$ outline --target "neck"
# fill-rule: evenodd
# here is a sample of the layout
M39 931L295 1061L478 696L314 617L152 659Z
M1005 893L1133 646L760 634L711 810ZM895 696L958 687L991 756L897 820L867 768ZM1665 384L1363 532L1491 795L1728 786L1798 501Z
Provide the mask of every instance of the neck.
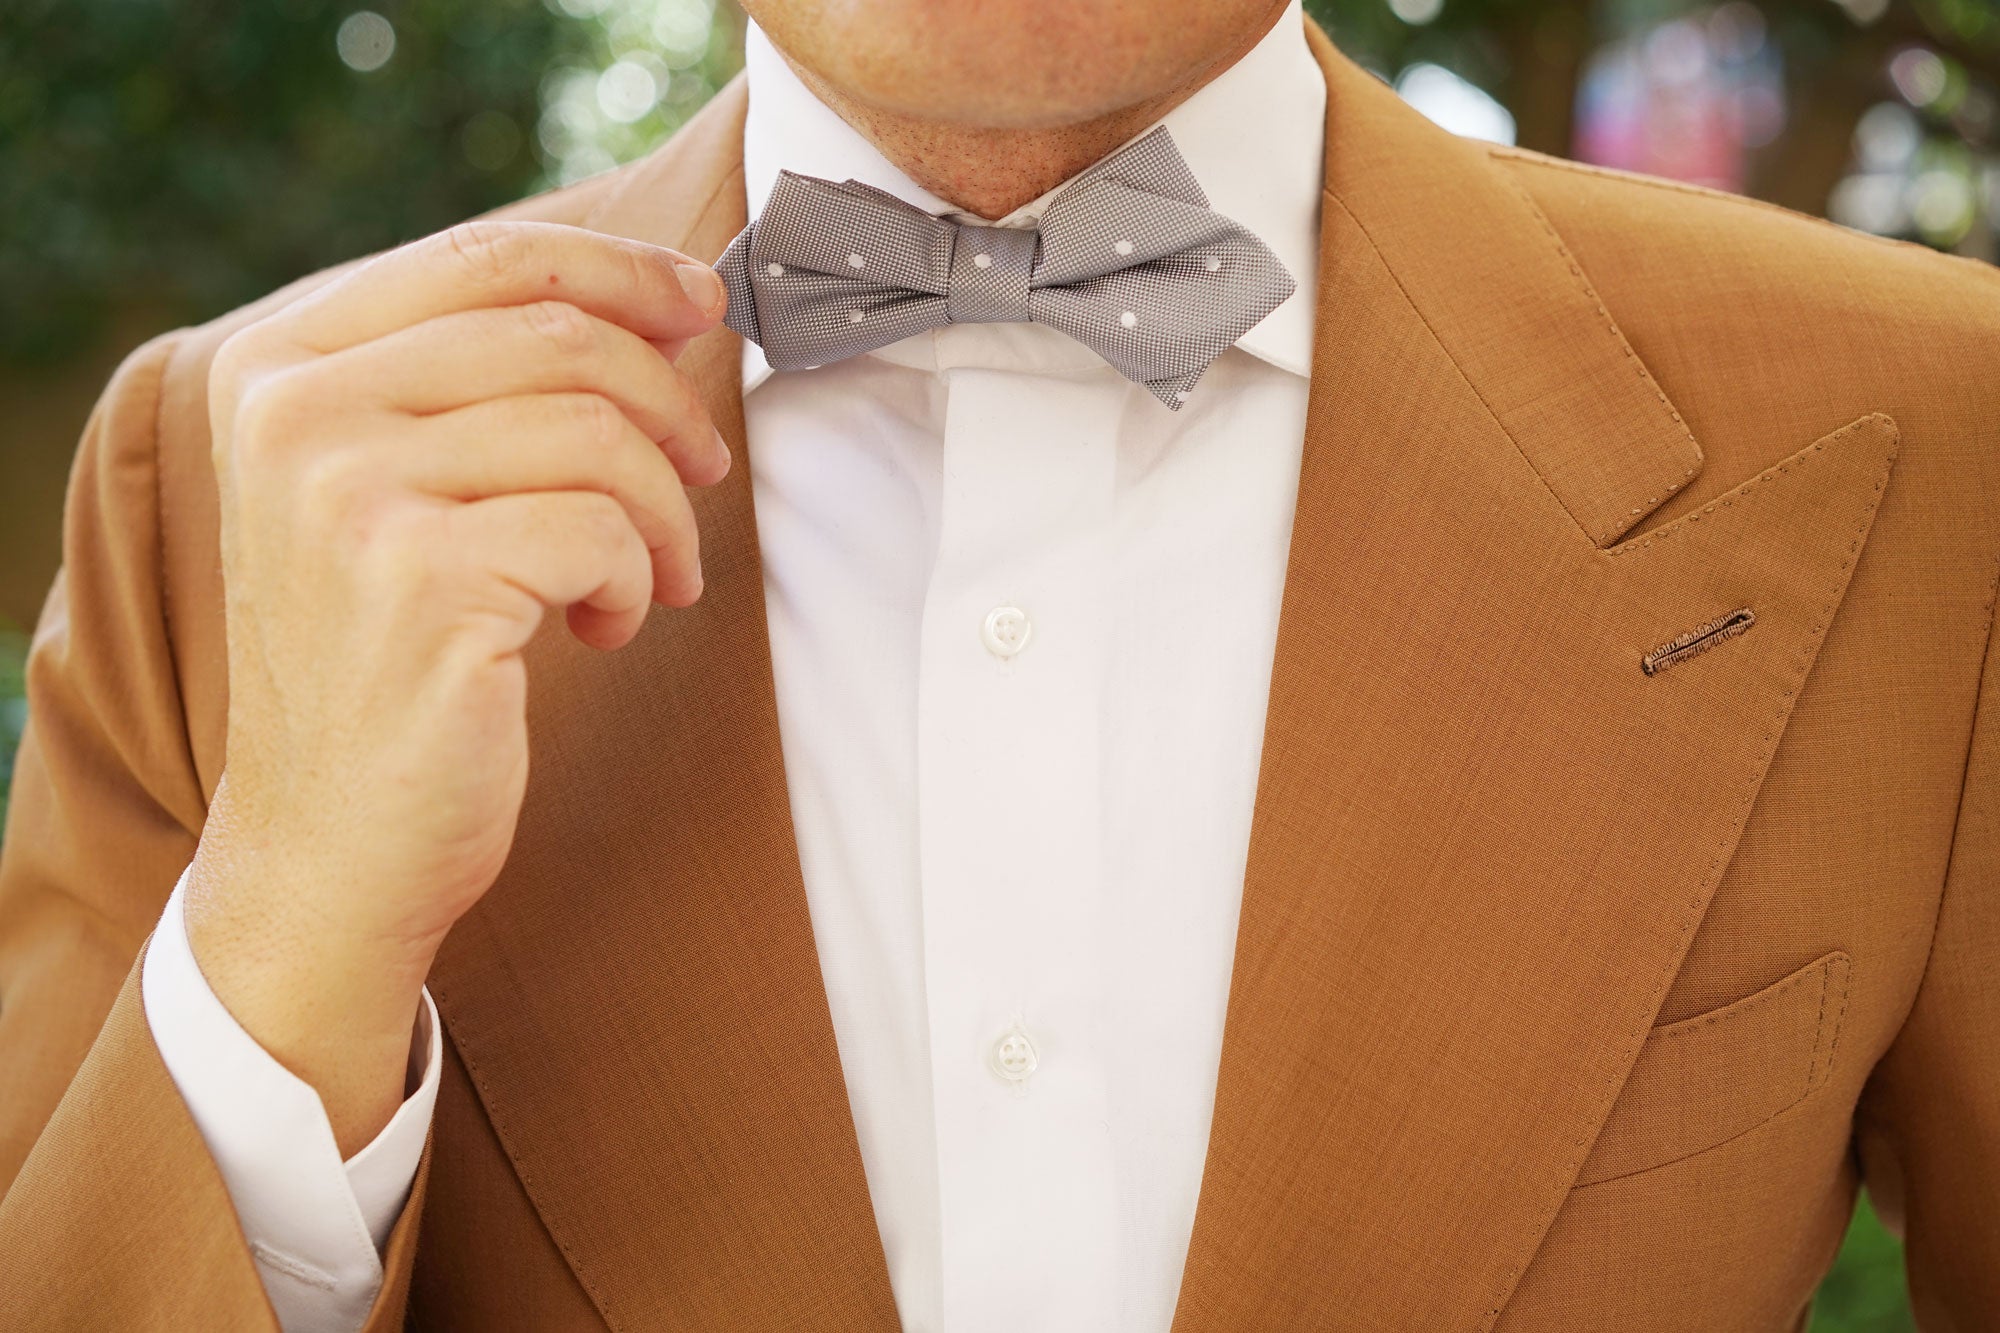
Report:
M1144 102L1087 121L1051 128L1022 129L969 126L914 118L855 101L780 50L787 63L811 91L913 181L963 211L989 221L1001 218L1090 166L1174 109L1235 63L1267 34L1285 9L1281 4L1237 45L1182 84Z

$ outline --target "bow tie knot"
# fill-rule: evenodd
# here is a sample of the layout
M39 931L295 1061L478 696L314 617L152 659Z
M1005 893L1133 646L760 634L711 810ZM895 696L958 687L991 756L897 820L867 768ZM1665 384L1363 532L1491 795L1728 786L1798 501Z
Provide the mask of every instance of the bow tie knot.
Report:
M1040 237L1032 230L959 224L956 231L947 296L949 321L953 323L1020 322L1032 320L1030 300L1034 263Z
M936 217L874 187L782 172L761 215L736 238L716 265L730 293L726 323L762 347L775 370L802 369L857 355L947 323L1038 322L1056 328L1089 347L1127 377L1176 410L1211 362L1294 291L1295 283L1267 247L1239 224L1212 211L1163 127L1114 154L1056 194L1035 229L964 224Z

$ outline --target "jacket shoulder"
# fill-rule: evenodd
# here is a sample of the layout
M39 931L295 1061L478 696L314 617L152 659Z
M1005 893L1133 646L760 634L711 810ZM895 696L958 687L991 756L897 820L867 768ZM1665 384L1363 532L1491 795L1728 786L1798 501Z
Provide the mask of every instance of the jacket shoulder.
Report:
M1947 254L1913 242L1872 235L1755 198L1640 173L1578 163L1523 149L1495 146L1491 155L1518 179L1564 241L1583 258L1586 251L1621 278L1643 256L1656 280L1688 291L1721 282L1766 297L1767 304L1738 308L1735 316L1753 319L1788 304L1831 317L1886 317L1920 307L1929 320L1962 320L1968 329L2000 331L2000 269L1976 259Z

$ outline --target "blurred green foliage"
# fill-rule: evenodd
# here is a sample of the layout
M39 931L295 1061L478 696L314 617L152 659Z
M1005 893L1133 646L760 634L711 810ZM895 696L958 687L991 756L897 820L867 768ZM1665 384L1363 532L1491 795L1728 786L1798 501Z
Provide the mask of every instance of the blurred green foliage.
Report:
M711 0L282 0L4 0L0 23L0 364L47 363L78 350L119 305L156 309L167 323L208 318L327 265L411 239L637 151L676 127L736 66L732 23L715 23ZM614 124L575 94L621 57L657 84L649 109ZM365 39L384 30L392 36L386 54Z
M1864 1193L1835 1267L1822 1284L1808 1333L1914 1333L1915 1326L1906 1300L1901 1243L1882 1226Z
M0 359L17 362L59 358L96 332L109 306L125 300L162 306L172 319L202 317L235 306L324 264L381 248L515 198L535 183L540 167L526 142L537 117L539 82L567 29L539 0L369 0L397 22L394 58L370 73L349 68L337 55L336 34L356 5L322 0L8 0L0 9L0 250Z

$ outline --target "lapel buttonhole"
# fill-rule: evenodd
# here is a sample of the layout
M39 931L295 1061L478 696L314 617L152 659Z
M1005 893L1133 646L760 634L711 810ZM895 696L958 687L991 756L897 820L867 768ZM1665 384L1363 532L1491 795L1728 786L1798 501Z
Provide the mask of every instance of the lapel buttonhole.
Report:
M1741 607L1695 627L1658 646L1641 659L1642 671L1649 676L1687 659L1745 631L1754 622L1755 616L1749 607Z

